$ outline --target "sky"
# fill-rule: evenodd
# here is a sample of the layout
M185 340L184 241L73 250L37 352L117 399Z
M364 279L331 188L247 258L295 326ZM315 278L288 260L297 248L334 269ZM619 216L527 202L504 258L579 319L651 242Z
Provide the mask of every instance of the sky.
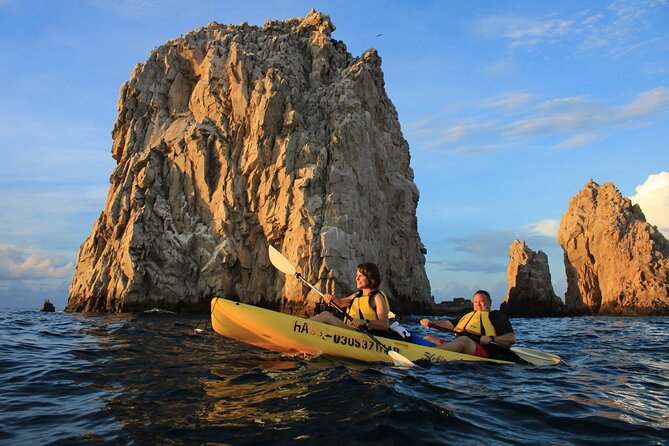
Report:
M88 236L104 204L114 163L111 154L111 131L116 118L119 90L136 64L144 62L153 48L211 22L262 25L272 19L304 17L312 7L330 16L336 27L333 38L344 41L354 57L373 47L381 55L387 93L396 106L420 193L417 215L420 236L427 249L426 268L436 302L470 295L480 287L491 291L495 308L505 298L509 247L515 238L548 255L555 292L563 298L566 288L562 250L557 243L557 229L570 200L591 178L600 184L611 182L642 208L648 221L669 236L669 0L569 1L552 2L522 1L300 1L108 0L0 0L0 303L0 307L37 308L48 297L59 310L65 306L79 247Z

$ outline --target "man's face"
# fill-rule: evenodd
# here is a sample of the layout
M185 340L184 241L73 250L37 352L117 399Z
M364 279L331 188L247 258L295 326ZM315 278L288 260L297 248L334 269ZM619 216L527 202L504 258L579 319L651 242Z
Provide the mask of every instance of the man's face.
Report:
M487 299L485 295L481 294L475 294L474 297L473 302L474 310L481 311L490 311L491 303Z

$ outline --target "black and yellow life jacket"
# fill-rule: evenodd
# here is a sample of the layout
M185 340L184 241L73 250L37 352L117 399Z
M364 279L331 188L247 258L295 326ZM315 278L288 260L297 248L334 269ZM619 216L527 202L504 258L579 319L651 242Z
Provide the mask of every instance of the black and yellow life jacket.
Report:
M346 312L351 318L356 319L379 320L375 309L372 304L377 294L381 294L385 300L386 307L390 312L390 307L388 299L384 291L374 290L368 295L363 296L362 291L358 291L354 298L350 302ZM351 326L351 320L347 317L345 323Z
M464 332L480 336L495 336L497 335L494 327L490 320L488 311L483 311L477 310L468 313L461 318L460 319L454 329L455 333L464 333Z

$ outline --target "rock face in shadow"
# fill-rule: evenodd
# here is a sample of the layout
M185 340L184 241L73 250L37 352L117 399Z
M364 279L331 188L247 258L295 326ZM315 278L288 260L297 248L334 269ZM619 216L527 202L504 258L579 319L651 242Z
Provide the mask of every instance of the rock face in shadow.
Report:
M622 196L611 182L600 186L591 180L576 196L571 198L567 212L563 215L557 239L563 248L567 279L566 303L571 314L614 315L669 315L669 243L655 227L647 223L641 209Z
M463 297L457 297L450 301L443 301L435 304L433 311L429 314L437 316L460 317L473 310L473 303L471 299L467 299Z
M55 312L55 307L53 303L48 299L45 299L42 309L39 311L46 312Z
M81 246L67 306L68 311L135 311L157 307L177 311L206 309L210 297L217 295L296 313L310 312L319 297L293 277L286 277L271 266L266 252L271 243L308 279L323 291L341 294L353 291L356 265L365 261L378 263L383 277L381 288L388 291L400 308L418 312L433 305L425 267L424 249L417 232L416 209L419 196L410 165L409 146L402 136L396 110L386 94L380 58L374 49L353 58L343 43L330 38L335 27L327 16L312 10L305 18L269 22L263 27L210 24L156 48L145 63L138 65L121 89L111 151L116 162L106 203L89 237Z
M554 292L552 284L547 255L541 251L536 252L527 247L525 243L515 240L510 247L509 253L510 261L507 269L508 291L506 297L499 307L510 317L549 317L564 316L566 312L566 306Z

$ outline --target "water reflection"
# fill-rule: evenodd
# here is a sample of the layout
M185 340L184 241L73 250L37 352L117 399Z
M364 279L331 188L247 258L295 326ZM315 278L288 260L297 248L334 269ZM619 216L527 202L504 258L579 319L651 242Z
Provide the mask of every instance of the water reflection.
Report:
M250 347L209 332L197 336L192 330L199 320L181 316L147 318L122 315L97 316L20 314L0 319L0 354L0 403L4 409L0 440L15 444L85 444L99 442L115 444L264 444L269 440L282 444L304 441L322 444L360 443L401 444L416 442L449 443L456 437L465 444L554 443L580 444L596 442L652 444L666 442L669 432L669 361L664 354L669 324L655 318L513 320L523 346L554 352L565 358L565 363L555 367L503 366L458 363L424 364L418 369L403 370L382 364L367 364L324 357L287 356Z
M214 401L213 406L206 415L206 420L223 425L236 425L243 426L254 423L266 427L279 427L283 423L297 423L308 420L308 411L304 408L283 410L278 402L282 400L291 400L296 401L308 394L308 388L295 382L299 373L289 373L293 371L297 372L300 368L297 363L283 362L279 361L268 369L258 368L245 373L240 376L226 377L230 371L224 368L212 369L212 374L222 379L205 380L204 389L209 398Z

